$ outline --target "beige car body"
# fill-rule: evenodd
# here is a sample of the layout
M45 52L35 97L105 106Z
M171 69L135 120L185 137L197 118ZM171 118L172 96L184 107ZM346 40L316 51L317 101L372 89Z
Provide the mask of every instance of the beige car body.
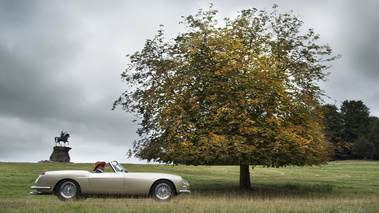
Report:
M88 195L128 195L132 196L135 195L142 196L150 194L153 186L157 181L161 181L163 180L171 182L174 186L176 195L184 193L190 193L188 182L180 176L160 173L135 173L117 170L112 164L113 160L110 164L112 169L116 172L94 173L88 171L80 170L47 171L43 173L36 179L35 184L30 188L37 190L37 193L31 193L34 194L52 194L56 193L56 188L59 183L64 180L73 180L79 185L81 194Z

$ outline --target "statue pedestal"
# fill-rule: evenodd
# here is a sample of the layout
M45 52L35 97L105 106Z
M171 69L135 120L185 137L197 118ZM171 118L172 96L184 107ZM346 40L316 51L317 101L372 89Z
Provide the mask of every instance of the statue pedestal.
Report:
M57 162L62 162L69 163L70 161L70 157L68 153L71 148L69 147L64 147L56 146L55 145L54 150L50 157L50 161Z

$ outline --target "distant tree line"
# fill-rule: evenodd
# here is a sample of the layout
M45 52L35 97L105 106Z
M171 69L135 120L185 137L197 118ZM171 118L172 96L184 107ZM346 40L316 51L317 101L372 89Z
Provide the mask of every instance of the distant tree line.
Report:
M326 120L326 137L336 146L332 159L336 160L353 159L372 159L379 160L379 118L374 116L370 116L369 108L361 101L350 100L345 100L339 108L337 106L329 104L324 105Z

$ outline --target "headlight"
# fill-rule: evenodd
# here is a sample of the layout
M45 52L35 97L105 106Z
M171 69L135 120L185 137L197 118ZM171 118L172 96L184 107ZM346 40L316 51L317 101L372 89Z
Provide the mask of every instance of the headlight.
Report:
M189 185L188 181L183 178L182 179L182 183L183 181L184 185L188 186Z

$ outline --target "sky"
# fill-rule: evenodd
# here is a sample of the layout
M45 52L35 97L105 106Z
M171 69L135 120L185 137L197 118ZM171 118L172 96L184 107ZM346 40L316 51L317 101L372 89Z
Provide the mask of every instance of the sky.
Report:
M263 0L133 0L115 0L111 1L93 0L0 0L0 162L37 162L49 159L55 145L54 138L64 131L70 134L68 146L72 148L69 152L71 162L82 163L117 160L124 163L147 163L134 158L128 158L126 154L138 137L136 132L138 125L132 122L134 116L119 109L112 111L112 104L127 87L121 80L121 74L126 68L128 64L127 54L131 54L142 49L146 40L154 37L163 23L167 38L173 38L186 29L180 23L182 16L194 15L201 9L207 10L212 2L214 9L219 10L218 17L221 24L224 17L235 18L240 10L253 8L270 10L273 4L279 4L279 12L287 12L291 10L304 21L304 29L313 28L321 37L320 44L329 44L335 54L341 54L343 57L331 63L329 81L319 84L329 97L325 101L339 107L344 100L361 100L370 110L371 115L379 117L379 28L379 0L283 0L279 1Z

